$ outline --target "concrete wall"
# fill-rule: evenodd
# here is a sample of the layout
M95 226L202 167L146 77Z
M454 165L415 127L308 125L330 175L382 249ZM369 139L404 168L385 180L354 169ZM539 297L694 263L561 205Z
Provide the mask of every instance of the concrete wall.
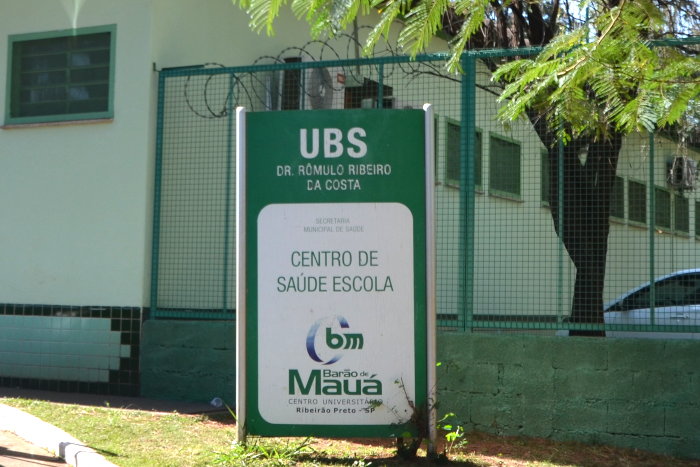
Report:
M506 435L523 435L606 444L635 448L684 457L700 458L700 367L696 364L700 353L700 342L673 340L566 338L480 334L441 333L438 337L439 387L440 412L454 412L458 422L467 429Z
M606 444L645 450L683 457L700 458L700 369L696 363L700 352L700 342L676 340L568 338L470 333L439 333L438 338L438 395L441 413L455 412L457 422L466 429L505 435L520 435ZM221 396L229 406L235 402L235 324L226 322L145 321L142 345L142 396L168 399L206 402Z
M219 396L229 406L235 405L235 323L219 321L158 321L150 320L144 322L143 330L141 368L141 396L151 398L208 402Z

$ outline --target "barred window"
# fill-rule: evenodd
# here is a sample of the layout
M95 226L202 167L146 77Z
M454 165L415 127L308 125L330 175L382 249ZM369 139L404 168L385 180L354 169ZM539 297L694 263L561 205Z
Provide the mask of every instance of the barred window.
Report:
M636 223L645 224L647 223L646 211L647 199L647 191L645 183L629 180L628 185L628 202L629 220Z
M671 193L664 189L656 187L655 190L655 201L654 224L655 229L656 228L672 230L671 211Z
M690 218L689 215L689 200L681 194L676 194L674 197L674 229L676 232L688 234L690 232L689 227Z
M624 210L624 180L621 176L616 176L613 187L612 192L610 204L610 216L614 218L624 219L625 215Z
M496 134L491 134L490 140L489 163L489 191L494 194L517 198L521 198L521 147L519 142Z
M101 27L33 34L14 35L9 37L9 67L8 71L9 91L6 112L6 124L101 118L112 118L112 100L116 26Z
M452 185L459 185L461 168L460 170L461 127L459 123L448 119L446 123L446 183ZM475 185L478 190L482 189L482 133L478 128L475 132L474 165L474 171Z

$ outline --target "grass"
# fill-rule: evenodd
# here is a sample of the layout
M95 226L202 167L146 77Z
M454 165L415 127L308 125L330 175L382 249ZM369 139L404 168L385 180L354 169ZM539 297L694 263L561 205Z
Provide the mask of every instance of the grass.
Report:
M108 460L121 467L140 467L239 466L246 467L294 465L300 467L344 466L365 467L399 467L419 465L429 466L436 465L425 458L425 451L419 451L420 459L410 462L396 458L394 441L383 439L315 439L285 438L263 439L251 438L247 447L232 445L235 434L234 420L231 415L194 416L114 409L107 407L87 407L21 399L4 398L0 402L28 412L62 429L102 453ZM467 445L453 453L451 465L469 467L700 467L700 460L682 460L641 451L569 442L561 442L529 437L501 437L480 433L466 433Z

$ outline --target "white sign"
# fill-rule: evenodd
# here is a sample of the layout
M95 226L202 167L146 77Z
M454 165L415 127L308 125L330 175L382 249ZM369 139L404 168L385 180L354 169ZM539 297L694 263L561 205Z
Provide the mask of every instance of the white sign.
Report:
M271 204L262 209L258 219L258 409L265 420L272 424L347 425L384 425L406 421L412 415L406 399L415 400L413 217L407 206L396 203L331 203L327 204Z

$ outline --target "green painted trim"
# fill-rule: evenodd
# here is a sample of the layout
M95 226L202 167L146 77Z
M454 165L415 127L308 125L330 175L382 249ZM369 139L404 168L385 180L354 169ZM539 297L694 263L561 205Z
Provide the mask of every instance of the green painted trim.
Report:
M173 311L151 311L148 319L163 318L193 319L202 320L235 320L235 313L195 312Z
M116 66L117 44L117 24L107 26L111 33L110 37L111 41L110 48L110 67L108 111L111 119L114 115L114 102L116 82Z
M6 116L5 123L7 125L26 124L37 123L46 123L68 121L93 120L98 119L113 119L113 114L109 112L96 112L94 113L68 114L36 117L27 117L7 118Z
M505 329L540 330L588 330L611 331L642 332L694 333L700 333L700 326L665 325L619 324L602 324L539 322L535 321L529 322L480 321L476 319L473 323L474 328Z
M382 110L353 109L342 112L331 110L311 112L299 111L277 112L252 112L248 114L247 146L249 159L256 154L268 154L260 163L247 167L247 255L248 261L246 275L249 279L247 291L246 335L247 361L246 401L248 433L266 436L333 436L398 437L405 431L416 432L410 426L384 425L295 425L269 422L260 413L262 372L259 362L259 343L262 338L260 315L259 252L263 246L258 235L258 218L263 209L270 204L289 205L296 203L377 203L390 202L403 204L411 211L413 218L414 275L413 280L415 314L413 318L415 363L415 404L419 407L427 401L426 367L427 363L426 343L425 246L425 194L414 187L425 184L424 135L425 116L422 110ZM291 179L280 180L269 171L299 147L288 144L300 125L315 127L321 122L329 122L331 117L333 125L343 128L366 118L367 125L380 127L389 134L398 135L381 154L372 151L368 156L391 162L393 170L402 175L401 180L370 180L363 182L362 191L342 192L297 190L298 184ZM269 129L273 126L285 127L284 138L269 139ZM396 124L402 131L389 133ZM407 139L403 133L411 134L414 140Z
M15 101L12 95L12 87L11 85L13 81L12 70L16 68L13 64L14 56L13 51L14 45L12 41L11 42L8 37L7 69L6 83L5 104L5 118L4 120L5 124L9 124L10 113L11 109L10 104L11 101Z
M522 150L522 142L512 138L490 131L489 132L489 194L507 199L512 199L518 201L522 200L522 161L523 157ZM518 175L520 179L519 182L519 193L508 192L491 188L492 166L493 155L492 153L493 149L491 143L492 138L498 139L519 146L519 154Z
M32 33L8 35L8 52L7 75L4 125L55 122L72 121L114 118L114 100L117 24L110 25ZM101 112L78 113L29 117L11 117L12 104L17 98L13 92L13 83L16 79L18 57L14 57L14 44L28 41L100 33L110 32L110 70L108 104L108 110Z
M116 32L116 24L110 24L112 25L97 26L72 29L68 29L19 34L9 35L7 40L10 42L14 42L45 39L60 37L84 35L89 34L105 32Z

